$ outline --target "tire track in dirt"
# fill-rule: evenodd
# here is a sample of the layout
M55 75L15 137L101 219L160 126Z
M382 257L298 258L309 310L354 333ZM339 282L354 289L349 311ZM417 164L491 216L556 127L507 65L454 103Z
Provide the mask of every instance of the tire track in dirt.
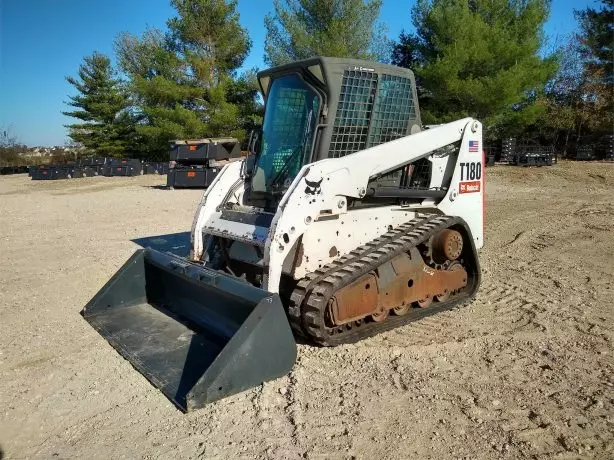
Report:
M296 449L301 450L303 446L302 445L301 433L303 422L302 410L301 405L301 401L304 397L301 393L301 387L299 374L301 373L301 369L295 369L288 375L288 387L282 387L281 393L286 397L287 404L284 409L288 421L291 427L291 442Z
M360 412L360 398L352 380L354 376L346 376L347 366L352 365L351 358L348 362L339 356L343 351L343 346L333 349L306 346L299 349L299 359L293 370L277 391L282 395L284 427L287 431L286 445L283 450L269 452L268 458L312 458L345 458L345 453L352 448L351 432L355 415Z
M543 332L546 328L538 319L539 314L546 310L538 304L545 301L516 286L503 282L490 280L483 283L478 292L475 299L467 304L458 308L421 319L406 326L383 335L377 342L384 340L391 345L402 346L421 346L454 342L461 342L479 337L494 335L508 335L513 334L517 331L527 331L534 330ZM497 319L493 326L493 318Z

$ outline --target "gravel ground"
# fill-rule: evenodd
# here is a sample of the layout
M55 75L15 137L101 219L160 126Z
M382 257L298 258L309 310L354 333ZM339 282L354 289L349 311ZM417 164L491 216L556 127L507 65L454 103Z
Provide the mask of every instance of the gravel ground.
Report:
M23 175L0 177L0 448L6 458L373 458L540 458L614 458L614 286L614 164L561 163L550 168L488 167L487 243L480 255L484 273L481 289L471 304L355 344L331 349L300 345L298 363L288 376L185 415L181 413L124 360L77 314L119 266L145 241L155 244L186 235L201 191L163 189L164 178L153 176L134 178L91 178L67 181L33 182Z

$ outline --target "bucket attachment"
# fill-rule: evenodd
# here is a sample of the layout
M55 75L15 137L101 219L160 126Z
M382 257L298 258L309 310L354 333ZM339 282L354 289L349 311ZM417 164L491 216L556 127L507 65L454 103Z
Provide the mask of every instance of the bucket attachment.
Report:
M279 296L227 275L190 263L184 259L150 249L141 249L135 253L83 309L81 314L116 350L181 409L186 412L284 375L292 369L296 356L296 345Z

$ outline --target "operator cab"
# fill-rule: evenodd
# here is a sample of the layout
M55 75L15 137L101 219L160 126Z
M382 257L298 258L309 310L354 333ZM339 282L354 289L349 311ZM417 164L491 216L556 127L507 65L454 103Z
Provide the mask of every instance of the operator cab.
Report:
M248 201L264 208L274 209L297 175L302 166L323 159L340 157L420 131L421 124L413 71L399 67L351 59L316 57L262 71L257 76L265 102L265 112L261 135L249 173L250 178ZM380 179L398 186L409 185L407 173L400 169Z

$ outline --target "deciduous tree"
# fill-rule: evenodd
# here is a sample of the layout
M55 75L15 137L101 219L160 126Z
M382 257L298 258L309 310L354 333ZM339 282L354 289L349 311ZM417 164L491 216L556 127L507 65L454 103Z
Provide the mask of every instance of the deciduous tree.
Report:
M580 25L579 42L579 51L584 60L583 82L585 105L592 115L587 120L587 125L595 131L612 132L614 119L614 0L601 0L601 5L598 10L590 7L580 11L575 12Z

